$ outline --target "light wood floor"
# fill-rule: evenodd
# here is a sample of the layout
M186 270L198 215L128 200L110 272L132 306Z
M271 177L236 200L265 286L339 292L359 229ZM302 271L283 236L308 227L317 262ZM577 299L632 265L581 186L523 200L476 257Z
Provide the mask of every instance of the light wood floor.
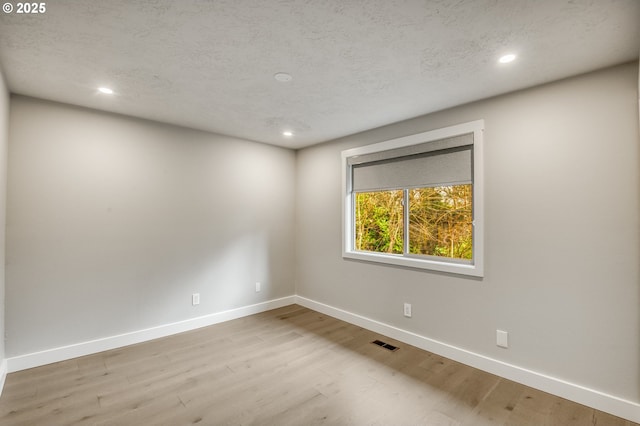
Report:
M9 374L0 401L0 424L5 425L250 425L510 425L519 426L536 425L631 425L635 424L463 365L293 304L288 307L141 344ZM377 338L401 348L393 352L369 343Z

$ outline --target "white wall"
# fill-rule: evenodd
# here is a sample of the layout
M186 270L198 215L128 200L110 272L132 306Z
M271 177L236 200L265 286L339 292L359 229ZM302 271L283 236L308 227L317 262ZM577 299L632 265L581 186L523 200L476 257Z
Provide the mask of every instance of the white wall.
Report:
M299 151L297 201L297 295L478 354L637 403L640 399L640 214L640 160L638 128L638 63L620 66L413 119ZM485 119L486 259L484 280L341 259L341 150L478 119ZM496 329L509 331L510 349L498 348L495 343ZM403 318L402 302L413 304L413 318Z
M8 358L162 325L266 301L294 294L294 233L295 152L289 150L20 96L11 96L7 223L6 354ZM201 294L201 305L191 306L191 293ZM262 282L262 292L255 293L255 281Z
M6 213L7 151L9 132L9 93L1 69L0 72L0 391L1 391L4 378L5 343L4 339L5 323L5 224Z

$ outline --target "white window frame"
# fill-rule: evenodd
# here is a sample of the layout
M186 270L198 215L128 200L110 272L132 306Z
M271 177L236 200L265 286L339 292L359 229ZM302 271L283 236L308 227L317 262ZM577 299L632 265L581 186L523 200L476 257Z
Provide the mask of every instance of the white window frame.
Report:
M483 145L484 119L470 122L430 131L342 151L342 186L343 190L342 207L343 248L342 253L343 258L359 260L457 274L479 277L483 277L484 273L484 198ZM354 214L355 205L352 190L352 170L353 166L349 164L349 158L361 155L369 154L436 141L473 132L473 260L469 263L450 258L442 258L426 257L359 251L355 250L354 245L355 241ZM407 243L408 236L405 236L405 246Z

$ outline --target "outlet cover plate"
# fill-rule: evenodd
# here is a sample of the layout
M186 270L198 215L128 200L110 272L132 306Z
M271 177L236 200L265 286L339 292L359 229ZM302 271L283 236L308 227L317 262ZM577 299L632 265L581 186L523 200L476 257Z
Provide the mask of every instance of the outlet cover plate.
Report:
M504 348L508 348L508 332L500 330L496 330L496 342L497 346Z
M403 309L404 316L410 318L412 315L412 305L409 303L404 303L404 311Z

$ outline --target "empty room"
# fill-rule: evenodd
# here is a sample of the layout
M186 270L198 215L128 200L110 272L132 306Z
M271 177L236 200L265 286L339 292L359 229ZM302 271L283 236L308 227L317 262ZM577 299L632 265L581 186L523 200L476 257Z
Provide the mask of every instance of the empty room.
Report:
M448 425L453 426L640 425L640 0L54 0L26 3L7 0L0 17L0 332L0 425Z

